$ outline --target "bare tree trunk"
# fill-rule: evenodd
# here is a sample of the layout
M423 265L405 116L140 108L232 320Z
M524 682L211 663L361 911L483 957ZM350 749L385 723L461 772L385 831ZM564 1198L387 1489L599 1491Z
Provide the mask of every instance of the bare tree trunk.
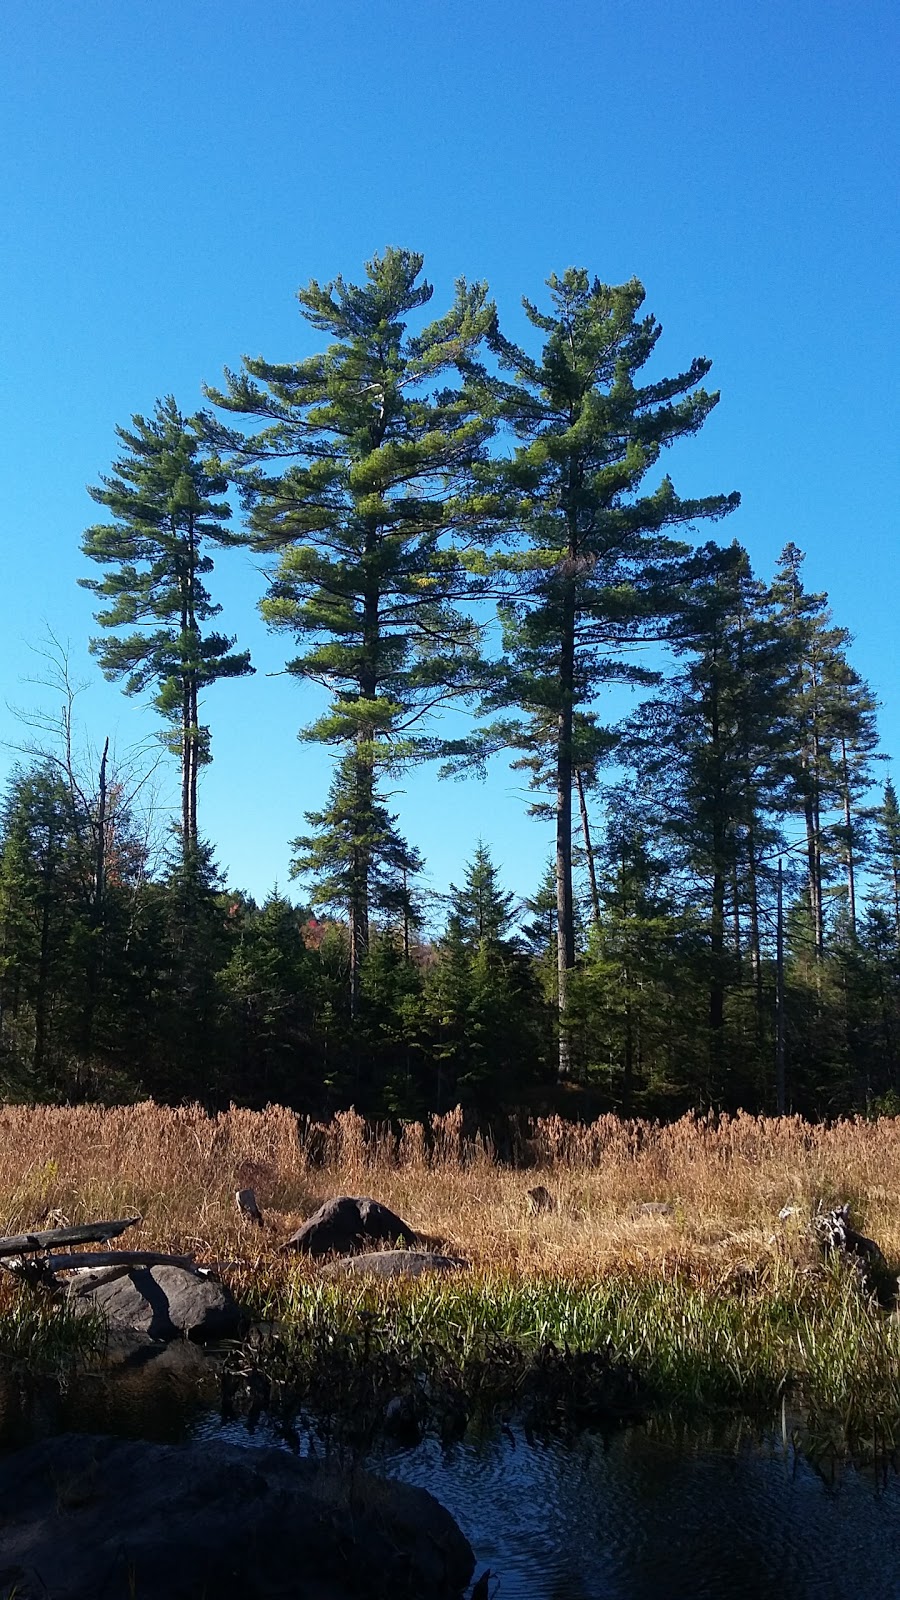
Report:
M36 1074L44 1069L47 1043L52 933L51 924L51 911L56 899L57 837L54 815L48 810L46 850L42 873L41 918L38 971L35 992L35 1026L33 1064Z
M821 866L815 806L812 794L808 794L804 801L804 809L807 837L808 885L809 902L815 953L817 963L822 960L824 943L824 929L821 887Z
M93 905L95 925L100 926L105 889L107 842L107 811L108 807L107 772L109 741L107 736L104 745L98 775L98 799L95 850L95 863L93 897Z
M582 773L576 767L575 776L579 801L580 815L588 869L591 897L593 926L598 927L600 920L600 903L590 831Z

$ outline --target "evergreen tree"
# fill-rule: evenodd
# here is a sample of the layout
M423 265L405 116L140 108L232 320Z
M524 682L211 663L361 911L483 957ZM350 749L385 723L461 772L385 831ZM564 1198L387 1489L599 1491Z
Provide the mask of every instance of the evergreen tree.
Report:
M274 1101L289 1104L315 1103L319 1094L320 1051L313 1033L319 963L302 935L309 915L274 890L260 908L238 896L227 895L227 918L233 948L217 979L223 1006L223 1029L230 1060L228 1097L261 1106Z
M697 1102L696 1041L704 1023L699 941L692 914L677 911L672 892L672 866L663 854L654 852L636 817L623 810L619 794L598 853L599 918L591 930L584 961L574 981L572 1006L575 1047L582 1058L588 1082L605 1085L610 1103L625 1116L653 1107L677 1112Z
M0 820L0 1050L12 1075L7 1087L77 1099L114 1094L127 1096L137 1082L146 1027L147 991L144 981L144 922L141 895L147 856L116 793L108 801L105 817L104 874L98 903L96 870L97 798L72 790L55 763L47 761L14 775Z
M220 678L242 676L252 671L248 652L233 652L234 639L202 627L222 610L212 602L206 581L214 566L206 547L236 542L225 526L231 511L221 499L228 480L213 467L203 447L194 420L184 418L171 396L157 403L153 418L133 417L131 430L116 428L124 449L113 470L90 495L112 514L112 522L91 526L83 537L84 554L110 569L103 578L78 580L108 605L96 615L105 630L134 630L92 640L91 648L108 680L125 679L125 692L133 696L155 686L154 705L171 729L165 741L179 759L181 771L181 839L185 858L198 850L197 787L199 768L210 760L209 728L199 722L202 691Z
M350 945L351 1016L358 1012L362 953L368 944L370 911L394 914L399 908L411 917L410 880L423 869L420 855L405 842L372 781L365 809L359 805L358 753L354 748L344 756L333 779L325 811L306 813L313 832L293 840L292 875L310 882L312 905L347 917Z
M900 945L900 807L893 781L889 778L885 784L882 805L874 812L875 839L871 871L876 883L880 886L883 897L888 907L888 914L893 931L895 944Z
M488 850L480 840L471 861L467 864L464 885L460 888L450 884L452 917L463 941L470 948L484 947L493 952L506 948L506 939L514 919L515 896L501 889L498 872Z
M829 887L843 864L851 932L856 930L856 874L865 842L864 818L859 811L859 801L871 785L871 763L877 740L874 697L846 660L851 635L834 623L825 594L807 594L802 581L803 553L791 542L784 548L771 590L773 616L790 648L790 718L794 751L786 802L788 809L801 815L805 826L810 919L817 960L821 963L825 952L826 906Z
M689 877L707 934L708 1031L706 1096L718 1102L729 1089L724 1080L726 994L743 980L745 955L750 957L757 1008L757 1033L762 1029L762 943L760 925L772 879L771 858L779 836L771 818L783 792L790 737L788 689L785 674L787 648L769 617L764 589L754 581L745 552L737 543L724 549L711 544L698 552L687 568L690 580L671 631L673 650L682 663L661 695L647 702L631 720L627 743L639 777L645 817L666 842L672 864ZM734 1047L727 1051L732 1074L737 1063Z
M227 392L208 391L215 404L263 427L253 436L207 421L210 435L229 458L250 509L249 525L254 548L279 554L262 612L271 627L285 631L306 647L288 663L289 672L327 687L332 704L303 734L341 748L341 804L355 843L354 888L346 900L351 932L351 988L356 1005L376 860L377 773L434 753L427 720L436 707L473 687L479 668L479 629L456 603L472 588L457 547L478 529L482 507L471 486L471 468L492 428L457 375L468 371L495 316L484 286L459 282L451 311L416 334L407 331L407 318L427 304L434 291L421 277L422 256L393 247L367 263L364 285L312 282L297 294L304 317L333 341L323 353L289 365L246 359L242 375L227 374Z
M640 385L635 379L655 350L662 329L653 317L638 318L645 292L636 280L617 287L606 286L580 269L550 278L551 314L524 301L528 320L546 336L541 358L535 360L495 332L491 342L513 381L493 386L497 409L522 442L495 477L505 493L509 518L523 538L520 549L493 562L520 580L518 596L502 606L506 672L490 703L522 709L515 723L498 725L489 736L526 751L546 749L554 770L558 915L558 1001L565 1019L569 974L575 964L575 921L572 879L572 798L576 717L585 730L594 720L593 702L604 682L647 682L648 673L623 659L623 652L665 607L660 584L676 550L666 531L704 518L719 518L737 506L738 495L681 500L667 475L650 493L642 487L666 446L699 430L719 398L699 387L711 364L700 357L678 376ZM559 1067L562 1078L571 1070L566 1026L560 1029Z
M482 1110L515 1105L540 1075L546 1044L545 1011L532 967L511 935L514 897L501 888L498 872L485 846L480 843L467 867L463 887L452 886L447 927L438 948L438 959L426 979L426 1013L432 1026L438 1073L436 1092L441 1104L474 1103Z

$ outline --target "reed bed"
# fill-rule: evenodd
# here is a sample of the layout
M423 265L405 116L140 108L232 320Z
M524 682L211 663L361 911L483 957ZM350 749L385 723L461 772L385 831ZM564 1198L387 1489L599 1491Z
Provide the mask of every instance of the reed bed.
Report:
M607 1353L591 1371L606 1393L612 1371L626 1370L654 1403L667 1397L704 1405L771 1403L787 1392L856 1420L873 1411L900 1423L900 1320L871 1303L853 1276L824 1268L804 1224L816 1207L850 1199L855 1224L876 1239L891 1264L900 1260L900 1120L857 1120L814 1127L798 1118L688 1117L669 1125L604 1117L585 1127L554 1117L504 1124L491 1135L469 1130L460 1111L399 1129L367 1122L351 1110L320 1124L281 1107L207 1114L198 1106L168 1108L148 1103L121 1107L0 1107L0 1232L137 1213L144 1219L127 1237L137 1247L196 1252L198 1259L218 1262L261 1319L278 1328L277 1355L297 1387L321 1385L329 1361L332 1387L344 1359L351 1384L371 1381L376 1351L394 1381L404 1361L423 1369L438 1360L450 1385L477 1387L490 1367L500 1392L521 1393L542 1361ZM466 1257L471 1273L412 1285L325 1284L313 1264L276 1248L325 1199L338 1193L370 1194L388 1204L435 1246ZM253 1187L266 1219L261 1230L237 1214L235 1189ZM17 1353L24 1343L11 1332L17 1286L0 1281L0 1321ZM530 1215L524 1191L539 1183L550 1191L556 1209ZM777 1215L786 1206L797 1208L785 1223Z
M147 1248L193 1249L219 1259L267 1256L323 1199L338 1193L369 1193L388 1204L421 1232L463 1253L476 1266L503 1266L520 1275L551 1272L585 1276L621 1270L661 1271L678 1265L711 1281L784 1251L778 1211L792 1204L803 1217L820 1205L850 1199L856 1224L877 1239L888 1258L900 1258L900 1121L890 1118L812 1126L799 1118L687 1117L668 1125L604 1117L584 1127L553 1117L502 1127L497 1138L512 1159L499 1161L490 1137L467 1133L461 1111L396 1131L346 1111L324 1125L275 1106L259 1112L236 1108L210 1117L198 1106L167 1108L150 1102L122 1107L0 1106L0 1231L14 1233L58 1214L71 1222L138 1212L144 1221L128 1238ZM267 1218L264 1232L255 1232L236 1214L234 1191L252 1186ZM547 1187L558 1205L554 1213L528 1216L523 1191L538 1182ZM647 1202L672 1205L670 1215L641 1210Z

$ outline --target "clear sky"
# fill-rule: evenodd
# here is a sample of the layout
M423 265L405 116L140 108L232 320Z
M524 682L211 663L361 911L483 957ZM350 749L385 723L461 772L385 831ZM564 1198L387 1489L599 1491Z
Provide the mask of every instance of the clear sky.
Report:
M0 19L0 154L4 235L0 337L0 537L0 739L22 737L4 704L49 700L23 680L37 671L30 650L48 626L70 643L73 671L92 682L82 710L94 738L111 733L122 746L152 729L156 719L103 681L87 654L93 597L78 588L81 530L98 515L86 491L115 455L114 427L170 391L188 413L244 352L286 361L315 348L293 296L309 277L360 277L364 260L389 243L424 251L439 313L457 275L488 280L508 329L519 337L521 294L539 300L547 273L580 264L611 283L637 274L664 329L659 362L670 372L708 354L723 401L701 435L673 450L665 463L682 493L740 490L744 505L717 533L743 541L764 578L788 538L807 550L807 587L829 590L836 618L857 637L852 660L881 697L884 748L900 754L900 696L897 689L898 225L900 14L890 0L552 0L345 0L339 5L294 0L7 0ZM215 763L203 779L201 822L232 882L262 896L275 880L287 884L288 842L327 793L328 758L294 737L320 701L283 675L284 641L266 634L254 611L264 583L247 554L222 555L214 582L226 627L254 650L256 678L217 686L208 697ZM517 776L498 762L488 783L441 784L421 771L394 797L406 834L425 853L435 891L457 880L479 834L518 893L533 888L550 848L548 830L527 818ZM0 779L16 758L0 748Z

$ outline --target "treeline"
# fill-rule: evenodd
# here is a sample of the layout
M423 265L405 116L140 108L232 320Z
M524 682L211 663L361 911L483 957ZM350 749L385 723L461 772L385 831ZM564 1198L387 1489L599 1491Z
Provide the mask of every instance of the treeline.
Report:
M540 348L530 353L507 340L485 286L459 281L450 311L414 333L407 320L431 298L418 255L393 249L369 264L364 285L312 283L298 294L305 318L329 342L302 362L245 361L201 414L186 419L170 397L120 431L121 454L92 495L107 515L83 539L103 633L91 645L106 675L152 700L181 773L181 813L164 864L152 860L139 793L103 756L89 782L73 757L70 727L10 783L0 839L0 1070L6 1095L266 1101L409 1116L463 1102L485 1113L523 1103L672 1114L697 1104L828 1113L893 1103L900 1008L900 813L892 786L875 794L876 707L823 596L805 591L800 550L788 543L772 580L760 581L739 544L692 546L674 534L729 514L737 494L682 499L659 465L664 448L699 431L719 398L701 387L711 364L700 357L677 376L641 381L661 336L637 282L610 287L575 269L549 280L549 310L524 302ZM221 885L198 819L198 775L213 753L201 701L211 683L253 671L248 653L216 626L212 552L243 543L270 561L263 616L296 647L287 670L325 690L328 704L302 735L334 749L334 783L292 846L305 904L274 895L262 906ZM516 906L480 844L446 903L443 929L425 928L419 886L423 863L386 805L383 784L419 761L438 760L442 777L505 751L530 777L536 813L555 820L555 858L529 901ZM614 683L640 687L638 710L617 724L604 715L603 690ZM477 713L471 737L442 738L441 708L465 700ZM243 514L233 530L230 490Z

